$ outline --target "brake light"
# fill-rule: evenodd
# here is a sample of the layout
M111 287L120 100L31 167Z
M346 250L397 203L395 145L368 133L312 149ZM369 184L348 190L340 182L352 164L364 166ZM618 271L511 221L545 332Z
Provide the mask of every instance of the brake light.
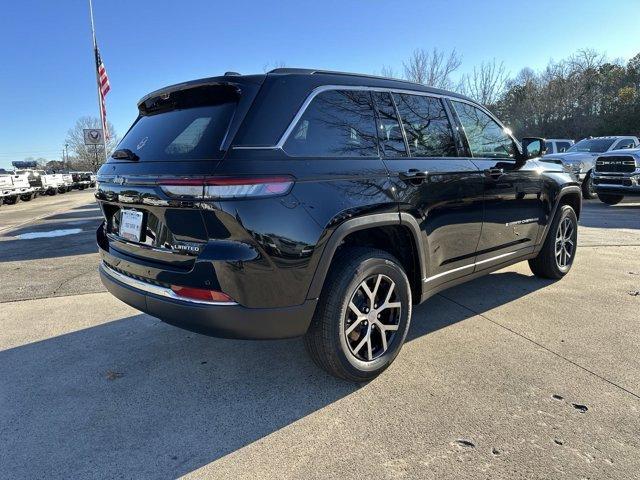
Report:
M171 289L177 296L189 299L211 302L228 303L236 303L229 296L224 293L219 291L173 285L171 285Z
M294 178L290 176L276 176L274 177L212 177L190 178L171 178L160 179L158 183L163 191L167 194L174 197L186 197L206 199L223 199L255 197L263 197L283 195L289 192L294 183Z

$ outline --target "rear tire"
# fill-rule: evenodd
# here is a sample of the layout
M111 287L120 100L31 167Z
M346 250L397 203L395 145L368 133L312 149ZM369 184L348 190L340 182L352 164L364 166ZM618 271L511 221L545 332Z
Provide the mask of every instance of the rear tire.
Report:
M593 184L592 171L589 171L586 176L582 184L582 193L584 199L592 199L596 198L596 193L595 188Z
M552 221L544 243L542 249L535 258L529 260L529 265L534 275L542 278L553 279L559 279L565 276L569 271L574 261L577 248L577 228L578 224L575 212L570 205L562 205Z
M615 205L619 203L623 200L624 196L623 195L607 194L603 194L599 193L598 196L599 200L604 203L611 206Z
M365 382L373 379L385 370L399 353L406 337L410 322L412 305L410 284L400 262L387 252L373 248L356 247L343 249L334 259L321 294L312 322L304 338L305 347L315 363L332 375L353 382Z

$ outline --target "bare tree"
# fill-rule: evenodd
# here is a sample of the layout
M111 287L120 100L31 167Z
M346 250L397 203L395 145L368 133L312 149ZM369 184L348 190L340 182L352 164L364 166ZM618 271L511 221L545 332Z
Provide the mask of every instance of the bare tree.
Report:
M573 71L582 73L589 70L596 70L606 62L606 55L593 49L581 49L568 58L568 63Z
M461 58L454 49L447 54L435 48L430 52L423 49L416 49L406 63L403 63L405 78L410 81L444 89L450 89L453 84L451 76L460 66L462 62Z
M495 104L505 90L508 76L505 70L504 64L493 59L491 62L483 62L478 66L474 66L473 71L469 74L465 74L462 78L460 84L460 91L484 105L491 105Z
M281 68L285 68L286 64L282 59L278 61L265 63L263 66L263 72L266 73L274 69Z
M380 74L382 77L391 78L398 78L398 77L394 70L391 66L384 65L381 69Z
M97 129L101 128L100 118L86 116L78 119L73 128L69 129L65 142L69 145L70 154L74 157L71 163L74 164L74 168L83 169L90 169L95 172L105 160L104 145L84 145L83 129ZM107 144L107 153L110 154L118 143L118 139L113 126L109 121L108 126L110 134L110 138Z

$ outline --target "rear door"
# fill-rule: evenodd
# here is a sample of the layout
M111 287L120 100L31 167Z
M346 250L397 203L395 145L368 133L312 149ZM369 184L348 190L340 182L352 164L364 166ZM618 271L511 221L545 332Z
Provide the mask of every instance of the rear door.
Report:
M535 162L520 162L515 159L518 147L513 139L497 121L484 110L469 103L458 101L451 101L468 146L469 158L482 171L484 178L484 216L481 236L479 241L476 261L478 270L502 263L518 255L532 251L545 216L542 180Z
M472 272L476 250L481 231L483 208L483 179L478 169L471 160L459 157L459 146L444 103L440 98L431 96L381 92L374 94L379 114L379 133L387 167L395 184L400 211L409 213L419 222L426 257L429 261L426 283L428 288L434 287L458 276Z

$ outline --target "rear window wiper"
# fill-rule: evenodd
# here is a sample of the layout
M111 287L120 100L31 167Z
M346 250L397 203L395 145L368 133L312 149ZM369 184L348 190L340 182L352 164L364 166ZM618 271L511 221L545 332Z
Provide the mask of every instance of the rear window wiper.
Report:
M120 160L121 159L125 160L138 161L140 157L133 152L129 149L119 149L115 151L114 151L112 155L111 156L112 158Z

